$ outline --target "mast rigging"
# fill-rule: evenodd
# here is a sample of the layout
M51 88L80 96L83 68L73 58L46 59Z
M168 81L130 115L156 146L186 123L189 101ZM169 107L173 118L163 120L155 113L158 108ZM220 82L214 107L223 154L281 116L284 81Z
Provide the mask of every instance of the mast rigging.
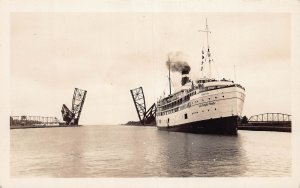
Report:
M205 30L198 30L201 32L206 32L207 46L207 52L206 57L208 58L209 66L209 70L208 77L210 80L211 76L211 55L209 45L209 39L208 34L212 32L210 31L209 30L207 22L207 17L206 19L206 26ZM202 49L202 56L201 71L203 70L202 64L203 65L204 56L204 52Z

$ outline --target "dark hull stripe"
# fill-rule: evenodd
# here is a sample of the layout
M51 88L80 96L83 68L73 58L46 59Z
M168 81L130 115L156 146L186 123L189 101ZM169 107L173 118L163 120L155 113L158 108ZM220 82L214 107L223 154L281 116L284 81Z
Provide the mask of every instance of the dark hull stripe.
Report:
M239 120L240 122L240 118L237 116L229 116L231 117L227 117L214 119L200 121L187 123L188 124L183 124L175 126L163 127L158 127L159 130L164 130L168 131L181 132L194 133L215 134L233 135L237 135L237 125Z

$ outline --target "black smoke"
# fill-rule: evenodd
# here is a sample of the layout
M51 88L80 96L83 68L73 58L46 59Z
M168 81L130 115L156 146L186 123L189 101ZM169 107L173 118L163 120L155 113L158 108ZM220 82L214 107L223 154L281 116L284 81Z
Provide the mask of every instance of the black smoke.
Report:
M184 59L182 52L171 52L173 53L169 53L167 62L166 63L167 68L169 69L169 66L172 72L179 72L183 74L187 74L189 73L191 69L189 65Z

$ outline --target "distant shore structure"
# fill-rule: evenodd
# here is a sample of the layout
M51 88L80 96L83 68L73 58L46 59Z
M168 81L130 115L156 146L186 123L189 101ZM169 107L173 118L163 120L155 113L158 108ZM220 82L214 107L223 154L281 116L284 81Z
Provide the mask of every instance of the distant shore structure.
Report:
M87 92L88 91L76 88L75 88L72 101L72 107L70 111L64 103L61 110L63 121L61 123L57 117L29 116L24 115L20 116L10 116L10 128L13 129L35 128L40 128L61 127L66 127L81 126L77 123L79 123L81 112L83 107Z
M24 116L11 116L10 119L10 127L11 129L24 128L44 127L51 127L58 126L61 124L58 119L59 118L53 117L35 116L28 116L22 115Z

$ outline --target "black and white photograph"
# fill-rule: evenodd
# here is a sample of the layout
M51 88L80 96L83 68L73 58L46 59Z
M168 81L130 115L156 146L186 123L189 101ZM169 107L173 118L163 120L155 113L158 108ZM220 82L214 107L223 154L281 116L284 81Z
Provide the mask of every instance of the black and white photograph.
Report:
M295 36L296 20L295 6L300 6L300 1L291 1L285 9L278 0L273 12L258 9L260 1L242 1L254 10L245 12L245 7L237 11L205 9L199 5L213 2L179 1L171 7L171 2L152 3L152 9L138 3L128 1L115 3L124 9L107 7L108 11L63 11L54 5L47 11L29 10L22 2L20 8L5 10L9 17L7 23L8 62L3 67L6 97L5 110L0 111L6 114L4 139L7 146L1 152L7 160L0 187L20 187L27 184L38 187L44 181L50 181L50 185L55 186L56 180L67 183L59 186L86 185L112 187L128 186L147 187L204 187L207 179L207 187L232 187L237 180L236 186L263 187L299 187L297 162L299 141L297 113L299 102L295 97L300 88L295 59L298 55Z

